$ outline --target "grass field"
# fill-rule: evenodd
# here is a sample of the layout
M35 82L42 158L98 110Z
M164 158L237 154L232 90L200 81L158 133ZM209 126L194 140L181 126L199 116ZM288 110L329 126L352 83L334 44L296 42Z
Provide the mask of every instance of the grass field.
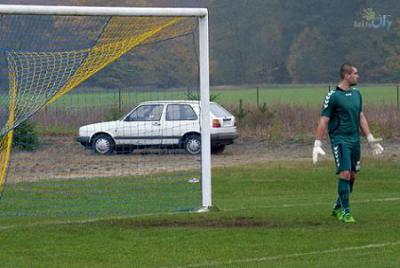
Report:
M53 180L44 180L8 184L0 204L0 224L19 224L27 221L39 223L50 219L61 220L84 220L88 218L111 217L117 217L123 215L138 215L162 213L171 213L179 211L191 211L199 207L201 203L201 197L200 184L187 183L188 178L199 177L198 172L176 172L172 173L112 178L96 178Z
M278 86L272 87L260 87L259 93L260 105L264 102L268 104L273 104L277 103L284 104L309 105L321 105L321 104L328 91L328 87L321 85L302 85L300 86L286 86L282 87ZM360 87L363 97L365 103L371 104L396 103L397 92L395 86L390 85L374 86ZM255 104L257 99L256 88L252 88L231 89L221 90L212 90L212 93L218 95L220 102L225 104L238 103L241 98L245 103Z
M266 103L271 104L279 103L281 104L312 105L320 105L325 97L328 90L328 86L320 85L283 85L279 86L260 87L259 94L259 100L260 104ZM59 107L79 107L104 105L111 106L118 106L120 101L118 92L97 92L75 93L73 91L56 102L55 105ZM254 87L220 88L211 88L211 94L217 96L216 101L222 104L229 105L234 105L238 104L241 98L245 104L256 104L257 100L257 93L255 85ZM129 107L145 100L174 99L187 99L187 93L185 90L181 91L160 91L138 92L121 90L121 105ZM380 105L385 104L396 104L397 98L396 86L392 85L370 85L366 86L360 86L363 96L364 103Z
M0 220L0 255L2 267L398 267L400 247L399 218L400 188L399 162L366 160L352 196L352 212L358 221L357 225L344 225L330 216L331 204L335 196L336 182L332 162L323 162L316 168L308 162L278 162L213 169L213 203L218 209L208 213L181 213L173 215L159 215L109 219L96 221L94 217L82 222L58 222L54 219L18 221L10 220L3 216ZM14 199L16 207L20 200ZM82 210L88 209L82 204Z

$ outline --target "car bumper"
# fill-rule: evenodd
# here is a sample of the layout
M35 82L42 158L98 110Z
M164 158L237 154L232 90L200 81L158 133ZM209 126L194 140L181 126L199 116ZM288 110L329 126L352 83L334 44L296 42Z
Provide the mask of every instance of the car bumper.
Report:
M86 136L78 136L80 137L76 137L75 140L80 143L84 146L88 146L90 143L90 137Z
M211 134L211 145L229 145L233 143L235 139L239 137L238 133L220 133L216 134Z

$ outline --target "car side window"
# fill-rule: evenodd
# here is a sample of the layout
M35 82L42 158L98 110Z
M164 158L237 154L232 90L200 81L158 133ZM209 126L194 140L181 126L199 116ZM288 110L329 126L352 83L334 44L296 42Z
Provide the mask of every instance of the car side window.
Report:
M168 121L189 120L197 120L197 115L191 106L186 104L169 104L167 108L166 116L166 120Z
M131 113L126 119L126 121L160 121L163 110L163 105L143 105L141 106L140 106Z

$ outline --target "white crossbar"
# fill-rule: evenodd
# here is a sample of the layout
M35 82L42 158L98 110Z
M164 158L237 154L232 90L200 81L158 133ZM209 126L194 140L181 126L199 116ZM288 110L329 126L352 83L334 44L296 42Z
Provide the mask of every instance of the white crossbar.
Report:
M156 8L134 7L136 8L128 7L114 7L68 6L33 5L0 5L0 14L47 15L57 15L80 16L163 16L172 17L176 16L181 17L203 17L208 15L207 9L203 8Z

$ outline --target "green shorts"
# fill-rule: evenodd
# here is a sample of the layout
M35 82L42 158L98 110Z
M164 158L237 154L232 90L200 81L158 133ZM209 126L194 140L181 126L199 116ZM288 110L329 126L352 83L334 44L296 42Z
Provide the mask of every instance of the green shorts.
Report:
M336 167L337 169L336 174L338 174L342 171L349 171L360 172L360 162L361 154L360 143L351 143L337 142L332 144L332 150L335 161Z

